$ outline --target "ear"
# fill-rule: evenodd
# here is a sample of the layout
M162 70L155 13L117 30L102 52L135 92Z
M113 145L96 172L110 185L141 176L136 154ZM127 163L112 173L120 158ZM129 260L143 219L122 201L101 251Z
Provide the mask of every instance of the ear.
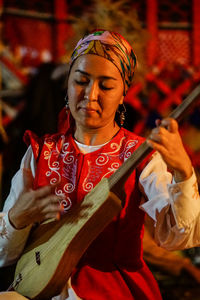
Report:
M122 96L120 100L119 104L122 105L124 101L124 96Z

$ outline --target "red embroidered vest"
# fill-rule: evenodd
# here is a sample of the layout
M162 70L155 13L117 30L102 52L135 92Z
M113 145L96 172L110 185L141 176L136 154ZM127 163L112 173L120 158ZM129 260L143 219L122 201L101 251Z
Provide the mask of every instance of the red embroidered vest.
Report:
M140 165L138 169L133 171L126 182L124 187L126 196L124 206L119 216L114 219L89 247L78 264L77 268L72 275L72 284L77 293L82 299L93 300L136 299L140 300L147 299L161 299L159 291L153 277L143 261L142 256L142 243L144 216L144 212L139 208L141 196L138 186L138 177L145 162ZM66 213L76 203L83 200L84 196L104 177L108 177L115 172L143 141L143 138L137 136L122 128L118 133L111 141L95 152L85 154L81 153L71 135L67 136L63 134L46 135L41 139L37 138L31 131L26 131L25 140L31 144L37 164L35 180L34 184L35 188L49 184L59 183L54 191L58 195L65 195L65 199L63 203ZM116 279L118 283L115 287Z

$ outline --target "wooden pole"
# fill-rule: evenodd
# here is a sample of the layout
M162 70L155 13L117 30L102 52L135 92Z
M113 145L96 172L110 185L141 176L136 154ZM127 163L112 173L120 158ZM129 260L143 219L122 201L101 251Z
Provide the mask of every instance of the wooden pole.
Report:
M192 51L193 51L192 55L193 59L193 65L195 66L199 66L200 64L200 17L199 19L200 13L200 1L198 0L193 0L193 46Z
M146 13L147 17L147 29L150 34L150 39L148 43L147 52L147 62L149 66L152 66L156 61L156 60L158 53L158 16L157 18L158 12L158 5L157 0L147 0L147 9Z
M3 7L3 0L0 0L0 17L2 15Z
M67 1L65 0L54 0L54 9L55 23L56 21L55 28L55 34L54 38L55 44L55 58L58 60L66 54L65 43L69 36L70 28L69 24L67 24L67 19L68 15L67 8Z

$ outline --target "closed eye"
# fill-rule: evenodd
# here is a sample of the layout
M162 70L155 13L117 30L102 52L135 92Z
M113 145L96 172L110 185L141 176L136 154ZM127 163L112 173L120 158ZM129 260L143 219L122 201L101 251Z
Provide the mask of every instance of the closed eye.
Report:
M83 81L75 80L75 82L79 85L83 86L89 83L87 81Z
M102 90L110 90L114 88L112 86L108 87L110 86L106 86L102 83L99 84L101 85L99 85Z
M101 89L104 90L112 90L113 88L112 87L108 87L102 86Z

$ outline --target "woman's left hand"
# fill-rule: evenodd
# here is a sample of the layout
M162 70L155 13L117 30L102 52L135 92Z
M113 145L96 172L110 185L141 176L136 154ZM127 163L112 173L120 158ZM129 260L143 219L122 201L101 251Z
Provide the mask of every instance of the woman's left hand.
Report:
M178 125L177 121L171 118L166 118L161 121L157 119L156 123L157 127L153 129L147 141L148 145L159 152L167 165L173 172L175 181L178 182L186 180L191 177L192 173L192 164L190 159L184 148L178 129Z

